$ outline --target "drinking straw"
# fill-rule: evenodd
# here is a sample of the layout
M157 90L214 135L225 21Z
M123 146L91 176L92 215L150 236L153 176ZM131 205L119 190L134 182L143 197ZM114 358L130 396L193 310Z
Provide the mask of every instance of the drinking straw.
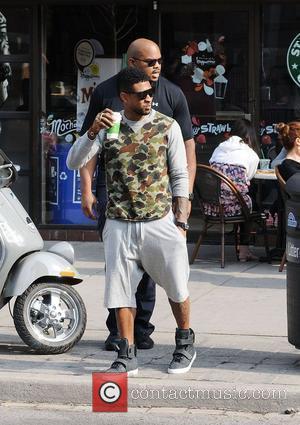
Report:
M264 154L263 149L261 149L262 159L266 159Z

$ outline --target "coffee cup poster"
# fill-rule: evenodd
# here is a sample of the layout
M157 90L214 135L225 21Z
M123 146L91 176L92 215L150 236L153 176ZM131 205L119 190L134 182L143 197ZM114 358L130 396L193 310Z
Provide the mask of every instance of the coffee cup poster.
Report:
M213 42L208 38L201 40L188 41L182 49L180 72L176 83L180 85L186 96L188 101L191 113L212 116L216 114L216 100L223 101L225 98L228 84L228 80L226 76L226 57L224 44L225 38L222 34Z
M104 53L104 49L99 41L91 39L92 40L80 40L75 47L74 56L75 62L77 66L77 131L80 131L85 117L87 113L91 96L96 86L117 73L121 69L122 59L116 58L109 58L101 57Z

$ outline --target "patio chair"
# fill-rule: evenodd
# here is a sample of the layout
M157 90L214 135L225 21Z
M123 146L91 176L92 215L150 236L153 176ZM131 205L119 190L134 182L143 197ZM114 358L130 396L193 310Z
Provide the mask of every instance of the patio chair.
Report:
M236 254L238 259L238 224L245 222L256 222L261 228L263 233L267 258L270 258L269 253L269 248L266 224L266 217L264 213L254 212L250 211L242 195L236 186L227 176L207 165L201 164L197 164L197 170L194 191L198 200L202 217L204 221L204 226L200 234L197 242L191 256L190 264L192 264L197 256L202 240L208 229L217 224L221 224L221 268L225 267L225 224L232 224L234 229ZM228 189L233 193L240 205L241 209L241 214L233 216L225 216L221 198L221 184L225 184ZM217 206L219 212L217 216L207 214L203 203L208 203Z
M278 211L280 212L278 213L283 215L281 222L282 227L283 225L285 214L285 205L288 198L288 195L286 191L286 183L281 174L280 173L278 166L275 167L275 172L277 180L279 185L280 193L282 200L283 206L282 211ZM286 262L286 250L285 250L283 255L282 256L281 262L279 268L279 272L282 272L285 264ZM277 231L283 231L285 235L285 229L280 229Z

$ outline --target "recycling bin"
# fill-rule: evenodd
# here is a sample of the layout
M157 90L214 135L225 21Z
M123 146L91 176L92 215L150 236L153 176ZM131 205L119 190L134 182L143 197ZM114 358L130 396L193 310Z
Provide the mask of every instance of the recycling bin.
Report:
M294 174L286 183L286 190L289 196L289 198L286 203L286 244L287 266L287 305L288 327L288 341L297 348L300 349L300 174Z
M71 143L61 142L56 144L55 148L48 154L47 163L47 185L46 194L48 218L48 223L58 224L81 225L88 225L95 226L96 222L86 217L82 212L81 205L80 175L79 170L69 170L66 164L66 158L71 147Z

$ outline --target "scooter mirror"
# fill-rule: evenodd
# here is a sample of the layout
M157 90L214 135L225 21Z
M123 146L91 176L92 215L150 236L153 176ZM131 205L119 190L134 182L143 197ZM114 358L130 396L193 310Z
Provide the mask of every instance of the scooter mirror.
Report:
M12 165L11 164L8 164L0 166L0 188L7 187L11 182L13 175Z
M1 149L0 150L0 189L4 187L8 187L9 186L15 181L18 175L17 170L14 165Z

